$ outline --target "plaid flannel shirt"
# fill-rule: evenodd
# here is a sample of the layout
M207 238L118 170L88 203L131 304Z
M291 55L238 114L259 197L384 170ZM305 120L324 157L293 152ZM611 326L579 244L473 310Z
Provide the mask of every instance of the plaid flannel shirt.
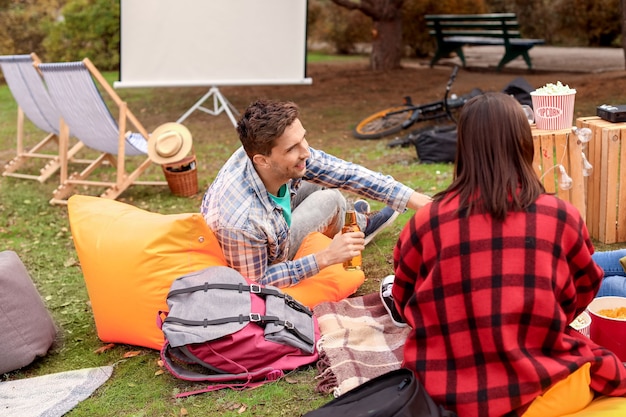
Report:
M283 216L281 208L271 198L243 148L239 148L224 165L205 194L202 202L201 211L207 223L216 235L229 265L247 277L261 284L282 287L293 285L318 273L319 268L313 254L294 260L287 260L289 248L289 228ZM405 209L413 190L390 177L337 158L321 151L310 148L311 155L307 162L306 172L302 179L291 181L288 185L293 201L302 180L312 182L330 188L336 188L384 203L401 212Z
M392 293L397 307L412 329L405 344L404 364L415 371L431 396L439 403L463 416L484 417L521 415L536 397L586 363L591 362L591 388L599 393L611 396L626 395L626 368L614 354L597 345L568 326L588 305L598 290L604 272L592 261L593 248L584 222L575 207L551 195L541 195L525 213L510 213L504 223L494 221L488 216L476 214L461 218L458 213L458 198L448 202L435 202L421 209L406 225L394 250L395 279Z

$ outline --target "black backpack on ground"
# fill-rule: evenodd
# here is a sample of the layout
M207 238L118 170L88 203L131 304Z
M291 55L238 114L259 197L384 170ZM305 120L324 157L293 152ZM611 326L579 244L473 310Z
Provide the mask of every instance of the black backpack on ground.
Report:
M354 417L458 417L455 413L436 404L412 372L406 368L400 368L371 379L315 410L306 413L303 417L335 417L339 416Z
M454 162L456 156L457 134L456 124L452 123L450 124L430 126L414 130L408 134L400 138L392 140L387 146L392 147L400 146L405 147L412 145L416 148L417 156L420 163L447 163Z
M416 149L418 159L422 163L450 163L454 162L456 157L457 137L456 123L447 125L436 126L423 132L419 133L414 137L413 142Z
M532 109L532 101L530 93L535 90L528 82L527 80L522 77L517 77L509 83L505 87L502 92L512 96L521 104L530 106Z

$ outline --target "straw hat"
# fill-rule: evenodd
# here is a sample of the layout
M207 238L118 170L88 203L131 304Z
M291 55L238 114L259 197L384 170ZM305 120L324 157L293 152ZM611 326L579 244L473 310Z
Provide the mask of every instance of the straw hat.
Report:
M157 164L165 164L177 162L185 158L192 148L192 137L190 132L183 124L171 122L163 124L156 128L149 137L148 144L148 154L150 159Z

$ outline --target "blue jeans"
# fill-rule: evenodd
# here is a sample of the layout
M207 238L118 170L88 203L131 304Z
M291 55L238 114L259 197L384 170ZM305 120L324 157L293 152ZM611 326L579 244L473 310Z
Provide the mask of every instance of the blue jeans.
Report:
M303 181L299 190L292 202L292 216L289 237L290 246L288 256L289 259L293 259L302 242L307 235L312 232L320 232L331 238L336 234L340 232L343 225L346 208L346 201L342 194L336 189L325 189L321 186Z
M626 273L620 263L619 259L626 256L626 249L619 249L619 250L595 252L592 256L593 260L604 270L605 275L600 287L597 297L608 296L619 296L626 297Z

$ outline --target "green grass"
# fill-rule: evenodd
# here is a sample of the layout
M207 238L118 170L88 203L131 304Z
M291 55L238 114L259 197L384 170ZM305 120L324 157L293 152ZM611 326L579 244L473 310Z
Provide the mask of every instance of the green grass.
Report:
M53 177L45 183L2 177L0 181L0 249L15 251L23 261L59 329L58 340L48 354L25 368L2 375L1 380L24 378L76 369L114 364L114 375L89 398L77 405L68 415L72 417L119 416L207 416L298 416L331 400L330 396L315 393L316 371L314 366L289 374L287 378L254 390L241 392L226 390L175 400L174 394L198 387L160 372L158 352L134 346L118 345L102 353L96 351L104 345L98 338L79 261L73 244L66 207L49 205L48 201L58 178ZM212 180L220 166L238 145L226 115L216 117L198 116L190 118L188 126L194 130L195 153L206 156L200 159L198 168L201 188L205 188ZM119 90L139 119L146 120L149 130L164 121L174 120L183 112L190 99L201 96L201 89ZM143 209L164 214L198 211L201 196L183 198L172 196L167 187L132 186L118 199ZM390 256L396 235L410 214L405 213L394 227L383 233L364 253L365 267L368 279L359 294L377 290L379 278L391 272ZM1 163L15 156L16 106L6 85L0 87L0 125ZM380 144L372 143L362 147L353 159L366 161L377 159L390 151ZM429 189L436 185L436 174L416 175L409 185ZM27 121L26 137L30 144L41 139L42 133ZM389 170L401 175L406 166L391 164ZM163 179L159 169L148 172L147 178ZM112 83L118 76L114 73L106 73L105 77ZM344 148L330 149L346 158ZM137 356L124 358L125 353L140 351ZM433 170L435 166L423 166L425 172ZM36 172L38 168L33 164L31 171ZM320 55L312 58L325 59ZM315 130L314 122L309 128Z
M76 369L106 365L115 365L113 376L92 396L79 404L69 413L68 417L121 416L153 417L186 415L195 416L298 416L329 401L331 396L315 393L316 369L312 367L289 374L287 378L254 390L241 392L227 390L179 399L174 398L174 394L196 387L160 371L158 352L133 346L119 345L103 353L95 352L104 345L98 338L78 258L72 240L66 207L49 205L48 201L55 186L56 176L45 183L2 177L0 181L0 250L14 250L20 256L59 327L59 340L48 354L27 367L1 376L1 380L22 378ZM443 189L451 180L452 166L447 164L420 165L415 163L415 148L388 149L383 141L357 141L347 136L348 127L364 115L352 106L336 104L335 100L352 100L341 94L327 98L329 105L326 110L314 113L306 109L306 105L325 98L308 96L310 88L298 89L299 96L293 97L278 87L273 92L279 98L292 99L303 105L303 119L311 136L311 143L331 153L391 175L412 188L431 195ZM231 123L225 115L214 117L200 114L190 117L185 123L194 134L194 150L198 156L198 173L201 190L208 186L223 163L238 145ZM150 131L163 122L175 120L207 90L202 88L126 89L118 92ZM392 271L391 256L398 234L411 215L411 211L401 214L395 223L368 246L363 255L366 281L357 294L377 291L380 279ZM189 198L174 197L166 187L133 186L123 193L119 200L150 211L166 214L198 211L201 195ZM8 88L2 84L0 91L0 162L9 161L15 153L16 107ZM270 90L224 88L235 107L242 108L254 97ZM26 136L32 144L41 138L41 132L27 122ZM309 54L310 61L336 62L321 54ZM162 173L158 169L149 171L145 178L163 179ZM116 73L106 73L106 77L112 83L117 77ZM137 356L123 358L126 353L140 350ZM598 245L598 249L610 249L617 245ZM381 208L375 202L373 208Z
M334 55L330 55L318 52L307 52L307 62L311 63L322 62L331 62L335 63L348 62L356 62L365 60L370 59L366 56L354 55L344 55L340 56Z

